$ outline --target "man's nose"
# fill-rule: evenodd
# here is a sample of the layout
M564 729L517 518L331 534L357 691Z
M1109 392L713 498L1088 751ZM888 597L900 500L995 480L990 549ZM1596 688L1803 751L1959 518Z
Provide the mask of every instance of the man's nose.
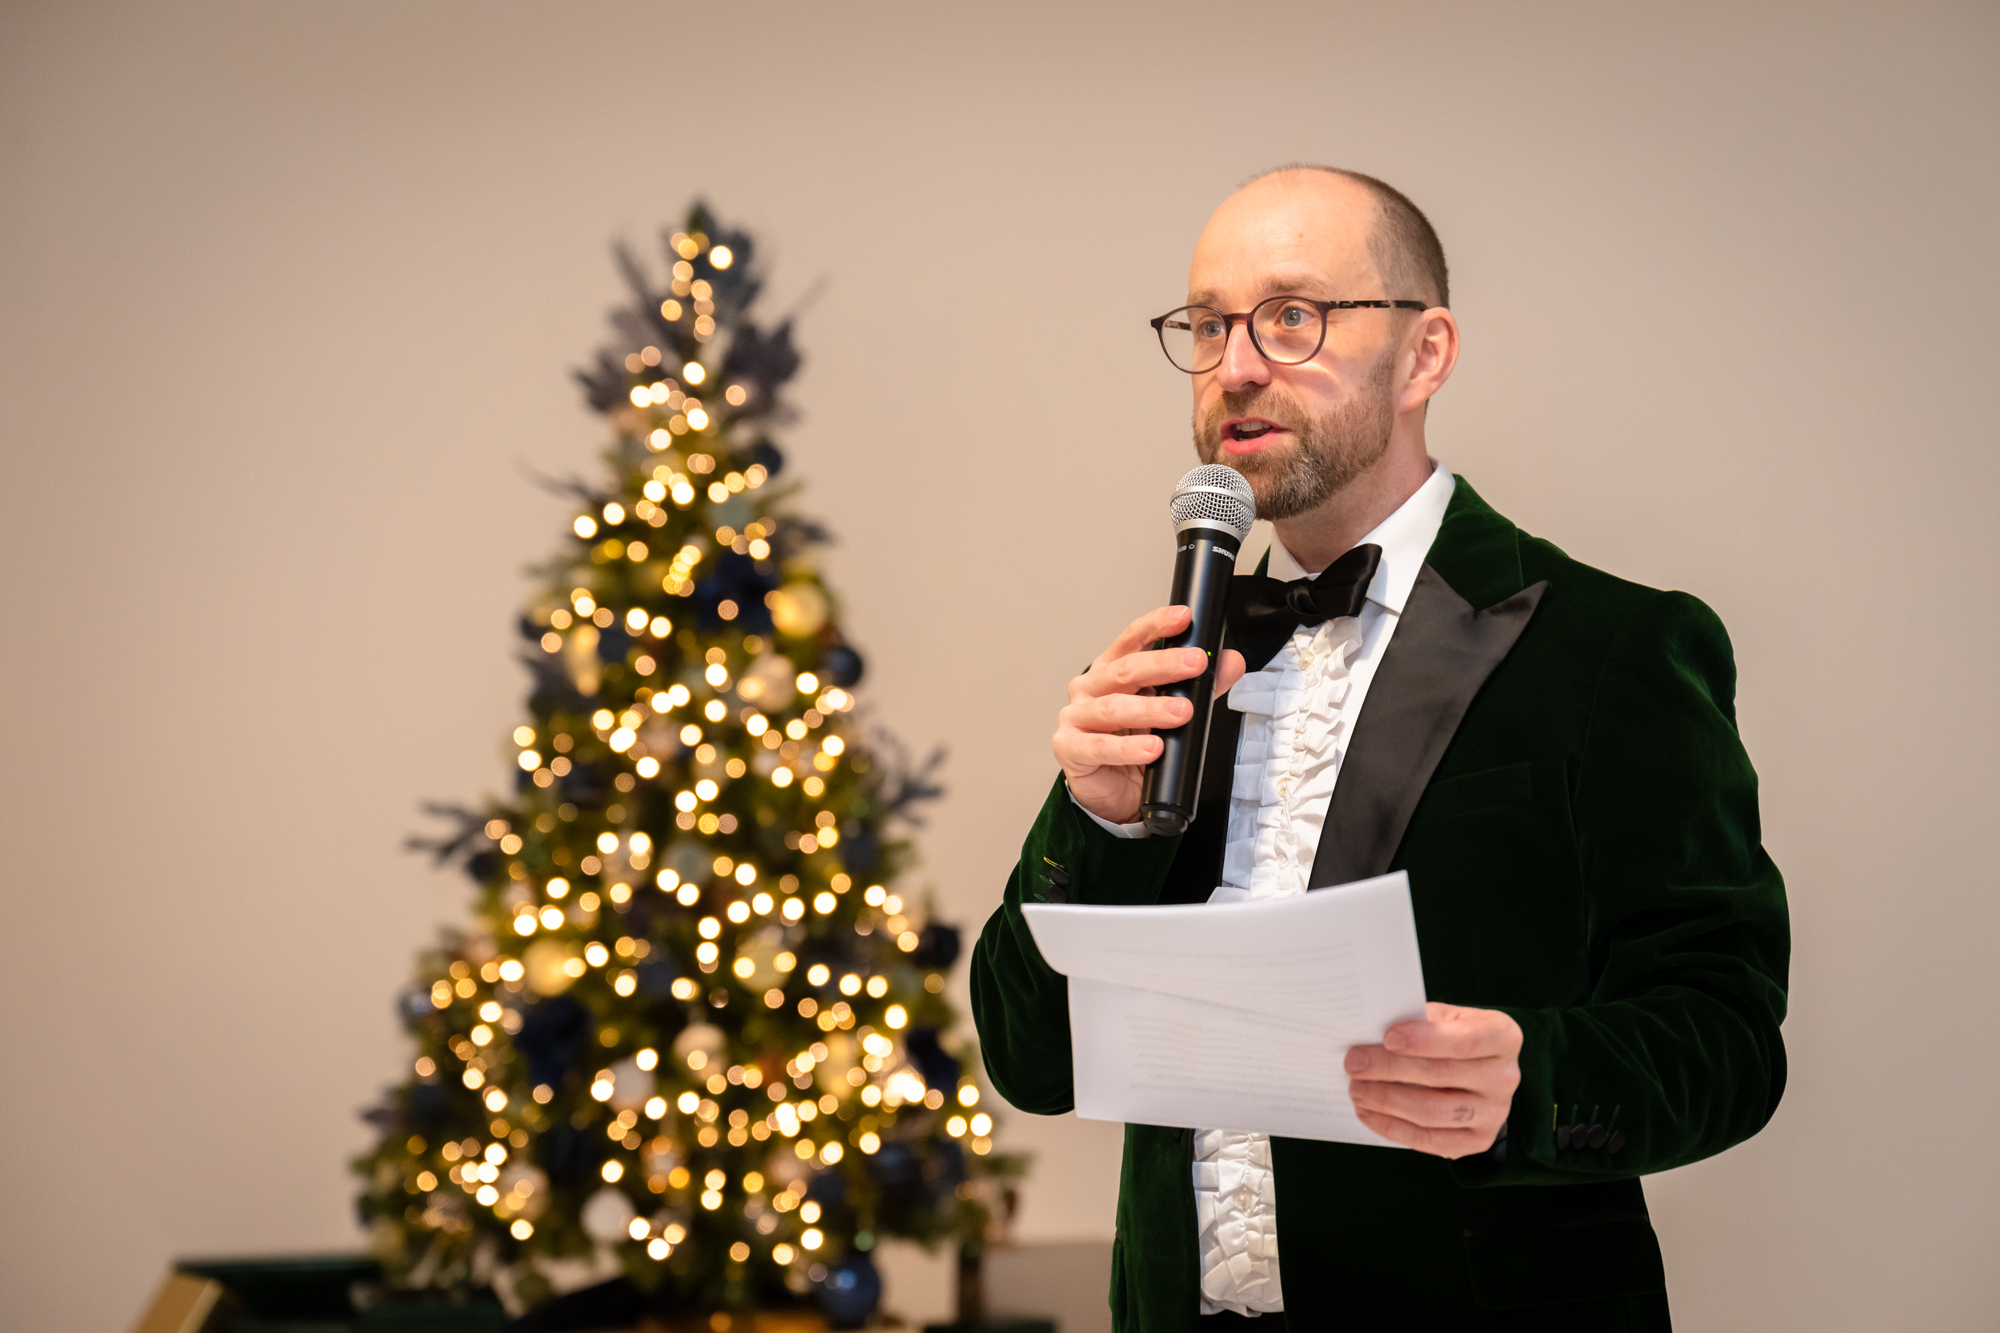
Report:
M1248 326L1246 322L1232 325L1226 340L1223 357L1216 370L1220 387L1226 392L1236 392L1248 386L1268 384L1270 377L1270 366L1257 349L1250 335Z

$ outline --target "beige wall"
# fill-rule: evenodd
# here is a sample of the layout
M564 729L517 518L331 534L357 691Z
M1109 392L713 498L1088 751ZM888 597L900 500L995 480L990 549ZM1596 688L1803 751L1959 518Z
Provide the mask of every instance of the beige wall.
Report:
M1431 211L1453 259L1466 354L1432 417L1434 449L1509 515L1592 563L1710 600L1736 635L1742 720L1797 920L1791 1090L1772 1128L1745 1148L1652 1184L1682 1326L1702 1330L1976 1329L2000 1318L2000 1186L1992 1025L1995 586L1996 11L1987 3L1882 6L1300 5L713 6L393 3L85 6L15 0L0 9L0 545L7 599L0 996L0 1324L118 1329L171 1254L353 1245L343 1157L364 1139L354 1115L403 1060L389 1004L417 946L463 910L465 887L398 850L422 800L495 790L521 689L509 618L564 512L522 473L588 468L601 435L568 380L617 293L604 242L649 236L699 190L769 240L775 305L831 280L807 317L793 456L813 504L845 537L832 560L879 715L915 744L950 743L952 793L927 830L928 875L960 921L979 923L1052 770L1045 743L1064 677L1166 586L1165 494L1187 461L1184 390L1143 325L1174 299L1205 211L1253 168L1305 156L1384 174ZM1040 1154L1021 1229L1031 1239L1105 1235L1115 1184L1115 1130L1012 1116L1005 1137Z

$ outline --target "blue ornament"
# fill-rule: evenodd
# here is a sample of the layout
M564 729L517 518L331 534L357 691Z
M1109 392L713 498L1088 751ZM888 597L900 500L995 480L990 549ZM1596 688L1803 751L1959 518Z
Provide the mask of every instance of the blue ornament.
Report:
M530 710L536 715L543 717L562 712L588 712L583 696L578 692L560 656L538 654L522 659L534 674L534 684L529 697Z
M942 1196L952 1193L967 1177L964 1149L957 1139L941 1138L933 1141L933 1154L926 1168L926 1179Z
M722 371L723 379L748 384L752 389L751 399L739 416L745 418L757 415L774 405L776 390L796 373L802 359L793 344L791 323L787 321L768 332L747 324L738 326Z
M875 832L869 828L863 827L850 832L844 829L840 846L843 862L849 873L857 877L865 877L879 861L880 846Z
M818 940L809 940L800 946L795 976L803 977L814 964L825 964L829 973L828 980L812 990L822 996L832 994L837 986L837 978L847 972L861 970L864 962L860 941L852 932L839 932Z
M419 1130L433 1130L447 1122L450 1112L448 1091L440 1085L428 1083L415 1083L409 1087L404 1106L404 1119L411 1128Z
M749 556L731 551L721 556L712 575L697 582L693 594L698 626L705 631L714 632L724 623L719 613L720 603L726 600L736 604L735 627L744 631L765 634L771 630L771 615L764 596L777 586L776 581L759 570L757 562Z
M922 1166L910 1142L901 1140L893 1140L883 1144L876 1154L863 1160L885 1195L910 1190L920 1184L923 1176Z
M846 645L839 645L827 650L824 659L824 670L833 684L842 688L851 688L860 682L865 670L865 663L857 651Z
M961 954L961 933L957 927L941 923L931 923L922 930L918 947L912 954L912 960L917 966L941 970L950 968Z
M596 808L608 801L613 790L611 773L602 765L594 762L581 762L573 765L569 772L558 779L562 799L583 808Z
M606 663L623 663L632 644L632 637L618 621L601 631L597 643L597 653L600 660Z
M956 1088L962 1068L961 1062L943 1049L938 1029L927 1027L911 1028L905 1040L905 1051L927 1087L943 1091L949 1096Z
M806 1198L828 1209L836 1208L845 1204L847 1195L847 1184L844 1176L837 1170L825 1170L814 1175L807 1185Z
M679 970L669 956L655 956L640 964L636 969L638 987L641 993L654 998L670 995L672 984L679 974Z
M580 1001L568 995L558 995L529 1006L523 1011L521 1027L513 1039L514 1048L528 1059L530 1077L533 1083L558 1086L583 1053L589 1039L592 1022L590 1012Z
M846 1257L836 1266L830 1266L826 1276L818 1285L818 1299L834 1327L838 1329L862 1327L881 1301L882 1283L879 1272L866 1256L856 1253Z
M579 1129L564 1121L537 1139L539 1163L554 1186L581 1187L594 1182L610 1149L604 1133L594 1129Z
M784 455L770 440L760 440L751 450L752 461L765 468L768 475L774 478L784 467Z

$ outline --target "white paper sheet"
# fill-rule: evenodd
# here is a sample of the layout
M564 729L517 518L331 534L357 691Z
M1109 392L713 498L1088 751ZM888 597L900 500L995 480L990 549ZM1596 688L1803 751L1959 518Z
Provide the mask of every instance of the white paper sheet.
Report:
M1045 961L1068 977L1077 1111L1081 1117L1168 1126L1251 1130L1292 1137L1394 1146L1359 1123L1349 1102L1343 1056L1352 1045L1378 1043L1387 1027L1425 1014L1425 995L1406 875L1398 873L1290 897L1252 902L1151 907L1027 904L1023 912Z

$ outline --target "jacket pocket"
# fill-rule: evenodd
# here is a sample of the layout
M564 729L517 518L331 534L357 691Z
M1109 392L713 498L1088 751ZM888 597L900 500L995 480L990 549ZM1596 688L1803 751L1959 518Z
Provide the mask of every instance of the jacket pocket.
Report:
M1411 817L1411 824L1444 819L1528 804L1533 796L1533 764L1529 760L1468 773L1433 782L1427 786Z
M1664 1293L1665 1275L1657 1239L1644 1212L1592 1216L1564 1222L1470 1229L1463 1234L1475 1302L1484 1309L1504 1309Z

